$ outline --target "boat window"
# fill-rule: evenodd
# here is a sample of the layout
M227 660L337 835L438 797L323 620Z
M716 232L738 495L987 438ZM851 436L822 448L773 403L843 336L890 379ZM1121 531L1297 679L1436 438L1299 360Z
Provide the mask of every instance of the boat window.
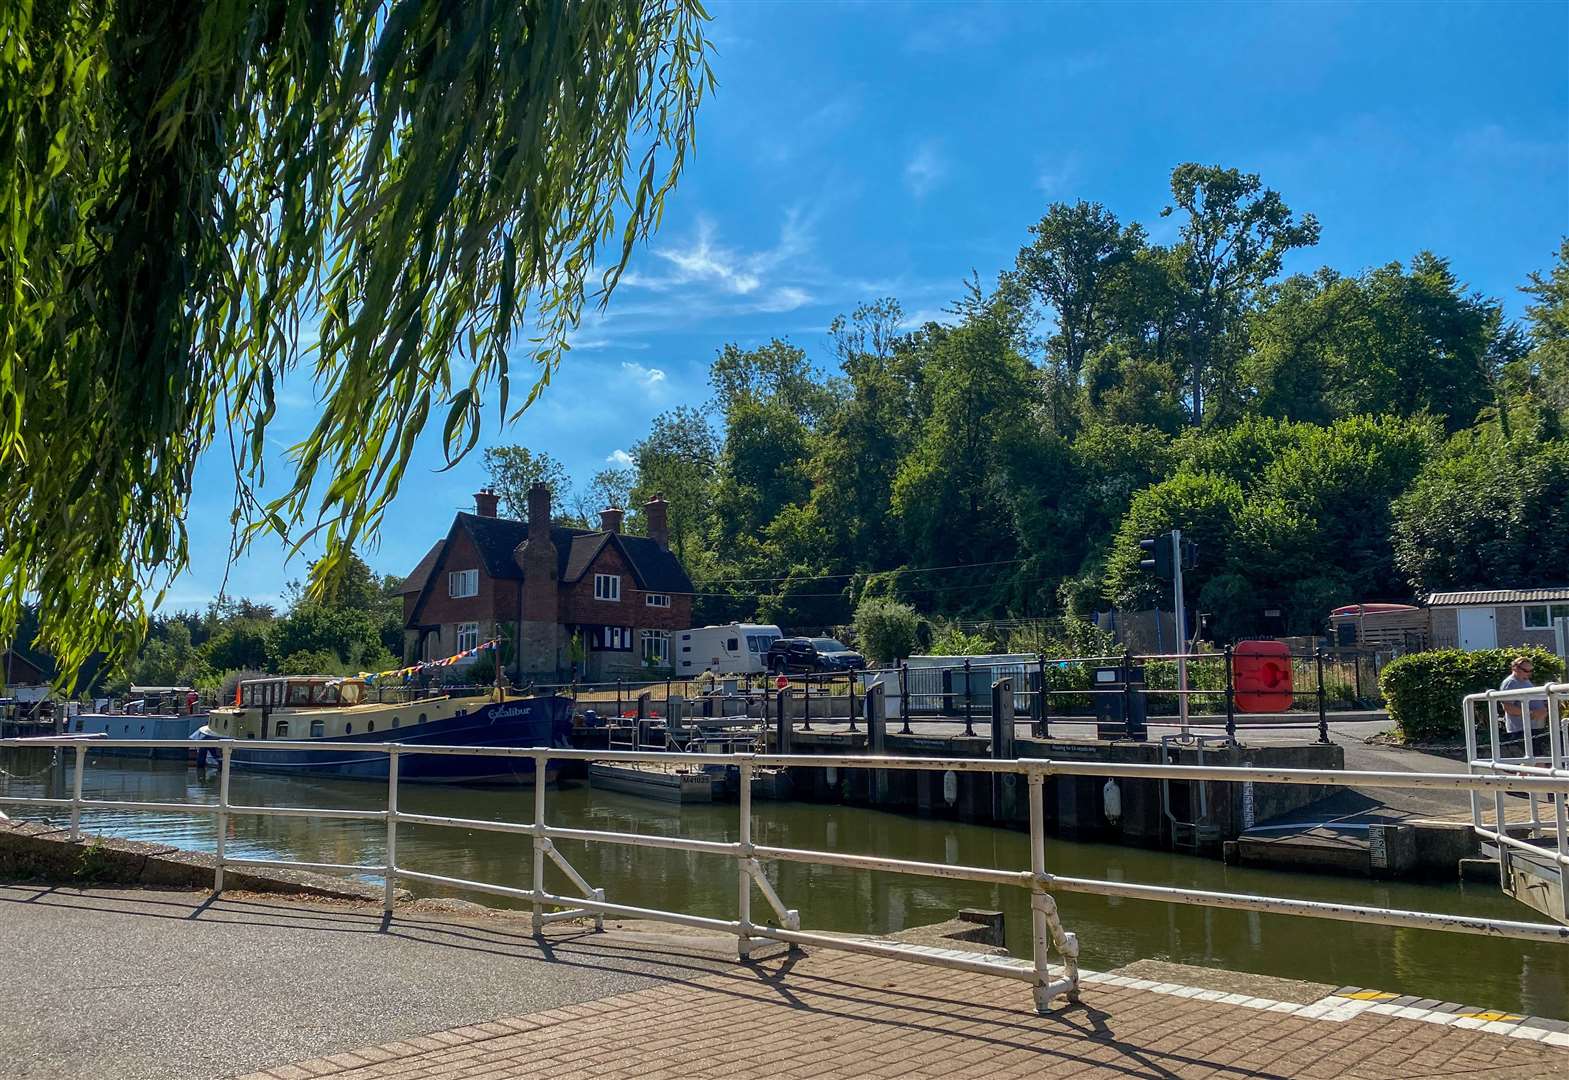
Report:
M249 739L255 739L256 737L255 733L248 733L246 737Z
M422 712L419 716L418 723L421 724L425 724L427 721L427 714Z
M392 727L395 729L400 726L400 718L395 714L392 719Z
M363 700L365 687L362 683L354 682L341 684L339 700L343 705L354 705L359 703Z
M345 723L344 728L344 733L347 735L353 733L353 725L350 721L350 723Z
M310 725L310 737L315 738L319 738L324 737L324 721L320 720L313 720Z
M280 738L287 738L289 733L289 726L287 721L279 721L275 726L275 737Z
M221 723L223 730L227 731L229 727L229 722L227 718L224 718Z
M375 722L370 720L367 724L367 731L371 732L375 732Z
M339 694L337 684L324 682L312 684L312 703L317 704L323 704L334 705L338 703Z
M81 719L77 719L75 725L75 732L83 732L85 722Z
M241 705L248 707L254 705L254 685L246 684L241 687Z
M312 703L312 684L308 682L290 682L288 686L288 705L307 705Z

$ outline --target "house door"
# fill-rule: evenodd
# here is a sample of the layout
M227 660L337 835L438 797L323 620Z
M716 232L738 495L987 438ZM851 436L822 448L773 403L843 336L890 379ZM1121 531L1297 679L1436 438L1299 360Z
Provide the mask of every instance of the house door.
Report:
M1463 608L1457 610L1459 647L1464 650L1475 650L1497 648L1496 611L1491 608Z

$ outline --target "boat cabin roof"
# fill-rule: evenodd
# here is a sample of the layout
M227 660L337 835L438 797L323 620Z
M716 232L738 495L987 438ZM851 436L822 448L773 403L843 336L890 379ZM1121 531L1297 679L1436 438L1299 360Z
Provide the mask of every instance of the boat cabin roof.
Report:
M237 704L242 707L255 707L350 706L360 704L365 696L365 683L363 679L334 676L291 676L241 681L237 693Z

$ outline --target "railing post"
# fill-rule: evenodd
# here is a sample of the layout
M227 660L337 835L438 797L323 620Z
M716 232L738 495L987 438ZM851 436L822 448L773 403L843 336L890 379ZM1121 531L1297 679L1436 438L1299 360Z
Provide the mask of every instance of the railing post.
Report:
M1322 646L1318 646L1315 653L1317 673L1318 706L1319 724L1319 742L1326 743L1330 742L1328 730L1326 704L1326 691L1324 677L1324 652Z
M1133 701L1131 683L1131 655L1125 650L1121 657L1121 673L1125 737L1131 742L1134 738Z
M1049 1010L1052 995L1049 968L1049 947L1055 943L1062 957L1069 984L1067 995L1070 1001L1078 1001L1077 938L1063 930L1057 917L1055 902L1046 891L1047 874L1045 852L1044 771L1039 765L1028 769L1027 778L1030 828L1032 959L1034 971L1032 993L1037 1011L1043 1014Z
M849 731L854 734L857 730L856 724L855 679L855 672L851 671L847 677L849 720Z
M218 809L216 818L217 832L215 851L216 860L214 876L214 894L220 894L224 888L226 838L227 831L231 767L231 747L225 744L220 750L220 773Z
M804 706L803 731L812 731L811 719L812 677L811 673L803 673L804 687Z
M743 757L739 765L739 847L737 863L738 893L738 959L742 962L749 962L751 947L751 915L752 881L747 865L753 854L752 831L752 762L749 755Z
M973 698L971 680L972 661L967 657L964 662L965 685L964 698L964 710L965 728L964 735L969 738L974 736L972 709Z
M1048 737L1047 719L1048 707L1046 696L1047 681L1044 652L1038 653L1035 686L1036 695L1032 715L1035 736L1044 739Z
M395 744L388 749L388 776L386 854L386 868L383 907L386 914L390 915L393 909L396 887L396 852L398 805L399 759L398 749Z
M1225 679L1225 690L1224 695L1226 715L1226 734L1229 742L1235 742L1236 729L1235 710L1234 664L1233 645L1228 643L1224 649Z
M75 749L75 754L70 832L70 840L75 843L80 837L80 821L84 766L87 746L80 744Z
M543 896L545 892L544 880L547 837L545 833L546 799L546 784L545 777L548 759L544 753L535 753L534 758L534 826L533 849L533 881L532 932L535 937L543 936L545 926Z
M908 682L908 663L901 663L899 668L900 690L900 708L902 725L901 734L906 735L912 734L910 723L911 706Z

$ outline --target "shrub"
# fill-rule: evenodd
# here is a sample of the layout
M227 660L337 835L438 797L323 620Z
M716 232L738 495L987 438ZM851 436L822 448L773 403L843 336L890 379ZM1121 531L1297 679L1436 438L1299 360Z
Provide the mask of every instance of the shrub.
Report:
M920 618L913 607L890 599L868 598L859 602L854 614L854 631L859 646L869 659L885 664L896 662L909 656L917 647Z
M1398 658L1384 667L1379 680L1390 714L1405 741L1453 740L1463 737L1461 701L1466 694L1497 688L1508 672L1511 659L1519 654L1531 657L1535 673L1532 679L1540 684L1561 678L1563 663L1553 654L1539 647L1524 647L1471 651L1452 649L1417 653Z
M930 655L941 656L972 656L987 655L997 651L996 643L989 637L980 633L967 633L956 622L943 628L934 635L929 647Z

